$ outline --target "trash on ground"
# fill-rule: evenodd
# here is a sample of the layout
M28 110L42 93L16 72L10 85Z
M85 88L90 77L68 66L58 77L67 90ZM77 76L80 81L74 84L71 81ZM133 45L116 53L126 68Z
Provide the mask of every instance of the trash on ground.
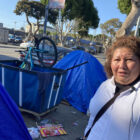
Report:
M42 125L50 122L49 121L48 119L45 119L41 121L40 124L42 124Z
M73 124L74 126L78 126L78 122L74 122Z
M39 130L38 128L32 127L30 128L28 128L28 130L32 138L35 139L39 138L40 135Z
M62 125L60 124L55 125L57 124L47 124L40 126L38 124L38 128L42 137L55 136L66 135L67 133L64 129Z

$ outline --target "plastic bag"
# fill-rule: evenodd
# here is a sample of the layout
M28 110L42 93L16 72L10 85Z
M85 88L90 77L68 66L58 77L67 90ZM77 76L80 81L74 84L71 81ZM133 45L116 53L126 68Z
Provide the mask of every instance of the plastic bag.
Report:
M35 139L39 138L40 134L38 130L38 128L32 127L30 128L28 128L28 130L32 138Z

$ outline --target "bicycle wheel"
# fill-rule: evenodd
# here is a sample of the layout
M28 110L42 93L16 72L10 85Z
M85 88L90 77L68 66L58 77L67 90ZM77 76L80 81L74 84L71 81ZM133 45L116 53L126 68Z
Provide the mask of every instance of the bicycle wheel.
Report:
M57 59L57 48L55 44L50 38L46 37L43 37L40 39L39 40L36 47L37 49L36 48L37 55L41 64L46 67L51 67L56 63Z

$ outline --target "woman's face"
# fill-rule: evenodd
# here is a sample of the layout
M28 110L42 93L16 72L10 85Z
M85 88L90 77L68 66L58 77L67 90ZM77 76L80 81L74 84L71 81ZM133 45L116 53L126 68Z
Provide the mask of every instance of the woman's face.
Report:
M132 53L131 49L127 48L118 48L114 51L111 63L111 67L113 75L115 79L115 81L121 84L126 85L131 83L139 76L140 72L140 61L137 56L135 56L133 52Z

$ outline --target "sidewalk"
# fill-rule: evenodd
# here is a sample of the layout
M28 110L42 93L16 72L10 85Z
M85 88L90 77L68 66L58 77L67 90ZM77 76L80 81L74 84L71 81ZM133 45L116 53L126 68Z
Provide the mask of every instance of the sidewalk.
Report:
M51 121L59 123L63 125L64 129L67 133L67 135L57 136L50 137L46 138L40 138L36 140L69 140L74 140L78 137L82 136L84 132L86 126L88 122L89 117L86 114L82 113L73 107L69 105L67 105L60 103L57 107L56 111L52 111L45 115L46 116L41 117L41 120L45 120L47 119ZM24 120L28 128L32 127L36 127L36 121L37 121L36 117L35 117L31 115L26 113L22 113ZM104 64L105 60L105 55L102 53L94 56L103 64Z
M86 126L88 122L89 117L86 114L82 113L73 107L69 105L66 105L61 103L61 104L58 105L56 111L52 111L47 114L41 118L43 120L47 119L52 121L57 122L63 125L64 129L67 133L67 135L57 136L50 137L46 138L40 138L36 140L69 140L74 140L78 137L82 136L84 132ZM36 121L37 121L35 117L26 113L22 113L23 115L23 117L28 128L32 127L36 127ZM105 55L103 53L93 56L96 57L100 62L100 63L104 65L105 59Z
M47 119L51 121L57 123L55 122L62 124L64 128L64 129L67 133L67 135L56 136L45 138L40 138L36 140L40 140L70 140L74 140L78 137L82 136L84 132L84 130L87 124L88 120L88 116L80 112L71 106L60 103L55 111L52 111L42 117L41 116L41 120L45 120ZM36 122L38 121L36 117L30 114L26 113L22 113L22 115L24 119L25 123L27 127L28 128L32 127L36 127Z

